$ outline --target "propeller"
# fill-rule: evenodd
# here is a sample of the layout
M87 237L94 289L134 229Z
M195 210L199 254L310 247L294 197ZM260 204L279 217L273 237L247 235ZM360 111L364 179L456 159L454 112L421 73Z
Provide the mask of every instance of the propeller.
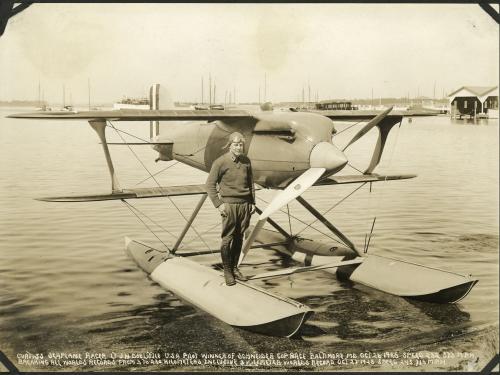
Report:
M248 238L246 240L243 246L238 265L242 262L248 252L258 233L265 223L270 215L296 198L304 192L316 182L323 174L326 170L326 168L314 168L314 167L307 170L290 184L287 188L277 194L262 213L259 217L258 221Z
M238 263L238 266L243 261L251 246L269 216L298 197L317 182L320 178L328 176L337 172L346 165L348 161L345 155L330 142L323 141L318 143L313 147L309 156L309 162L310 168L303 173L298 177L283 190L278 193L269 204L259 217L259 219L254 228L246 240L243 246Z

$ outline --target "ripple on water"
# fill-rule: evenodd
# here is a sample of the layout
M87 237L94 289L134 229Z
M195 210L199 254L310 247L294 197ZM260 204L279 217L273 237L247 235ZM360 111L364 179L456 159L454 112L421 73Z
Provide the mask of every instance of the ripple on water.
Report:
M124 253L124 236L131 236L163 249L162 244L119 202L53 204L36 201L32 197L108 191L109 187L99 146L84 127L72 127L72 133L52 132L50 126L28 123L21 129L13 122L2 120L2 130L10 136L0 149L4 179L0 180L0 244L1 252L0 345L9 357L24 351L105 352L286 352L330 352L391 351L410 348L437 350L472 351L482 357L498 348L498 126L470 127L452 125L447 118L415 119L411 127L403 127L398 148L389 167L384 157L377 173L419 173L416 179L374 185L370 194L367 186L325 215L360 247L377 216L369 252L478 277L479 282L465 299L454 305L439 305L402 299L347 282L341 282L327 272L305 273L269 280L258 280L255 284L298 300L314 309L315 313L293 340L264 336L233 328L181 301L149 279ZM185 222L170 202L157 199L130 202L173 234L157 231L162 240L172 247ZM246 274L256 274L298 264L272 252L258 249L251 251L242 268ZM220 221L216 211L207 202L194 223L198 233L208 232L204 237L212 250L219 247ZM304 195L312 205L324 212L353 190L353 186L313 188ZM158 178L162 184L202 183L207 175L179 165ZM116 164L123 186L131 186L145 177L135 167L136 161L121 150ZM291 219L293 234L298 232L314 219L295 202L290 205L291 213L303 222ZM300 234L315 240L325 239L328 232L319 222L312 226ZM207 246L190 230L184 242L186 249L205 250ZM189 215L198 198L185 197L175 200L185 216ZM200 262L220 270L220 255L199 257ZM154 163L147 151L142 151L151 171L158 171L165 166ZM287 215L280 213L274 218L286 229L289 224ZM39 147L39 140L48 138L61 147ZM19 143L32 148L34 155L21 155ZM364 149L352 149L349 157L366 157ZM86 154L85 165L76 167L72 160ZM261 191L258 195L269 201L274 192ZM475 178L457 180L457 170ZM157 367L140 367L141 371L165 370ZM103 371L98 366L85 370ZM333 370L354 370L344 366ZM463 365L453 364L455 371ZM413 142L424 138L429 142ZM496 327L495 335L488 330Z

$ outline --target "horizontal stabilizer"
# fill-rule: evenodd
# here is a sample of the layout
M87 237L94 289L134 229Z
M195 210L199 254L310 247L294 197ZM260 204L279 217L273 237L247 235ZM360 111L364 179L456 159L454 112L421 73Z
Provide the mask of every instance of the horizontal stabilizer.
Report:
M297 273L306 272L338 267L348 265L359 264L363 262L364 258L359 258L351 260L338 262L333 262L321 265L300 267L293 268L289 268L281 270L268 272L255 275L248 278L249 280L262 279L266 279L285 276Z
M52 202L79 202L100 201L111 200L132 199L149 198L171 196L193 195L206 193L206 189L204 184L200 184L198 185L186 185L162 187L126 189L123 189L122 191L109 194L87 195L74 196L54 197L38 198L37 200Z
M387 175L369 174L364 175L356 175L334 176L318 181L313 186L333 185L355 183L361 183L372 182L385 181L398 180L414 178L418 175L411 174L401 175Z

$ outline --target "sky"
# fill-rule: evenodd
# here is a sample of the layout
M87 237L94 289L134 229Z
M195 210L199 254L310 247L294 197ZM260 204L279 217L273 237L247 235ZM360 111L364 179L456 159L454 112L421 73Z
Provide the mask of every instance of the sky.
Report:
M34 4L9 20L4 34L0 39L0 100L38 100L39 84L43 98L50 103L61 103L64 84L67 104L88 103L89 89L92 103L111 103L125 96L146 96L150 84L159 83L168 90L176 101L201 102L201 83L203 78L205 103L208 98L208 79L210 74L216 88L216 101L221 102L235 92L237 102L257 102L260 98L275 102L302 100L303 89L306 99L340 99L419 96L441 97L465 85L478 86L496 86L499 79L499 26L477 4L157 4L147 3L125 4Z

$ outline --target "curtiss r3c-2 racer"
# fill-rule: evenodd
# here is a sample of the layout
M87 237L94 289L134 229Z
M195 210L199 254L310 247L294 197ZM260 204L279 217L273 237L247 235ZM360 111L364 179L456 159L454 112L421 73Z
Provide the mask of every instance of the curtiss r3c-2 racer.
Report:
M42 200L56 202L82 202L199 195L200 199L174 246L161 252L149 245L129 238L125 240L127 253L153 280L179 297L230 325L265 334L290 337L294 335L313 312L308 306L254 285L251 280L276 277L301 272L323 270L331 272L338 276L396 296L438 303L453 303L465 297L478 280L467 276L377 255L369 255L360 249L308 202L301 195L313 186L333 186L343 184L362 184L412 178L416 175L379 175L373 172L380 161L389 132L406 115L388 109L382 112L352 111L274 111L268 106L261 111L231 110L171 110L159 109L159 85L153 85L150 91L151 110L71 111L42 111L10 115L11 118L64 120L86 120L97 133L101 141L111 178L111 193L94 195L42 198ZM151 145L158 153L158 160L165 161L175 160L208 173L213 162L225 152L223 148L232 132L239 131L247 139L245 153L252 163L254 182L261 189L277 189L277 193L267 207L256 210L260 215L256 224L246 237L240 261L248 254L249 249L257 247L275 250L305 264L300 267L282 269L252 276L247 282L238 281L235 286L227 287L221 272L191 260L192 256L210 253L203 251L177 254L177 250L207 197L205 185L159 186L148 188L121 188L115 173L105 134L106 127L116 128L113 123L121 121L150 121L150 141L141 144ZM332 246L325 243L293 236L272 219L272 215L295 199L342 242L342 246ZM378 131L378 138L369 164L365 171L356 175L337 175L349 162L343 151L375 127ZM341 151L331 142L335 133L334 120L368 120ZM267 222L274 230L263 228Z

